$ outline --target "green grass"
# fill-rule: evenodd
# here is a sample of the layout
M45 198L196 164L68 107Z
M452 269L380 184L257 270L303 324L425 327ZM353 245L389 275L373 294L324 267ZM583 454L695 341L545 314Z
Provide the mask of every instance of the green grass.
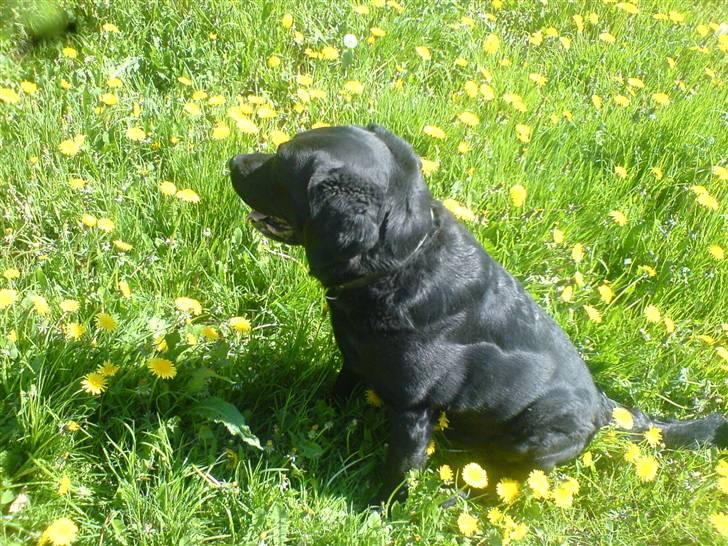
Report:
M675 451L639 445L660 462L656 480L642 484L623 455L628 440L606 430L590 446L595 468L577 461L550 475L553 484L568 475L581 483L572 509L534 498L525 483L515 503L506 507L490 489L445 510L438 505L463 484L458 472L477 455L456 450L439 434L427 468L410 474L410 499L394 506L389 520L364 508L378 488L386 441L385 412L358 399L337 410L323 401L340 364L319 285L308 276L303 252L263 240L245 221L246 209L228 185L225 162L237 152L273 149L271 130L292 135L317 123L380 123L410 141L421 156L440 163L427 180L437 197L458 199L479 216L468 225L490 252L519 278L570 335L605 391L652 414L687 418L715 411L727 413L727 261L710 256L709 245L726 247L726 184L715 167L728 166L726 59L715 30L728 16L724 3L641 0L637 16L600 1L505 2L505 6L411 0L401 10L369 4L369 14L359 14L349 2L118 1L69 3L64 9L77 19L77 32L31 43L27 36L34 14L24 3L5 3L0 34L0 86L17 92L17 104L0 101L0 271L18 269L19 279L0 278L0 289L15 289L16 299L0 312L0 544L35 544L52 521L67 516L78 526L77 544L500 544L504 529L486 518L494 506L529 528L523 544L720 544L724 541L708 517L728 510L717 480L717 450ZM260 132L245 135L225 112L252 93L266 98L278 117L254 120ZM164 334L178 374L171 380L156 379L145 366ZM120 367L99 396L83 391L80 381L107 359ZM228 401L241 412L226 415L230 430L199 411L204 400ZM480 67L490 72L495 101L466 96L465 81L486 82ZM297 74L310 74L325 98L299 104ZM199 194L199 204L186 203L159 192L165 179ZM572 42L567 50L556 37L532 46L527 35L551 26ZM476 536L464 538L456 521L464 510L480 519ZM180 295L200 300L203 314L189 317L174 309ZM113 219L113 233L82 225L84 213ZM344 55L335 60L310 59L304 52L333 45ZM78 154L66 157L58 145L79 133L86 139ZM675 332L645 318L648 304L675 322ZM251 333L238 336L226 322L235 315L251 320ZM529 192L523 208L512 205L508 189L521 183ZM226 98L223 107L190 98L196 89ZM96 314L110 313L119 325L111 333L98 329ZM521 113L503 101L504 93L519 93L528 109ZM591 13L600 20L578 32L572 15ZM74 321L88 327L79 340L67 339L64 327ZM698 203L696 184L718 201L717 211ZM457 473L456 485L442 483L437 470L446 463ZM534 131L528 145L516 139L515 124L526 124ZM488 55L482 45L491 32L500 37L499 51ZM477 113L480 123L471 128L456 120L463 110ZM682 24L652 18L673 9L685 15ZM422 131L427 124L443 128L447 138L436 141ZM200 335L203 325L215 326L221 339L206 342ZM616 297L607 305L596 290L608 281ZM218 121L232 129L223 141L210 138ZM58 306L63 299L79 300L80 310L64 314ZM148 134L140 143L126 137L128 127L140 127ZM361 96L342 92L350 79L364 84ZM344 34L357 35L359 46L344 54ZM32 296L44 296L51 310L38 314ZM602 323L588 320L584 304L600 310ZM111 90L119 104L105 107L98 98ZM202 107L196 118L182 111L188 101ZM577 242L586 250L578 265L570 253ZM621 228L608 215L615 209L629 221ZM541 89L528 78L533 72L549 78ZM112 245L117 238L134 246L125 254ZM414 50L427 45L433 58L425 62ZM667 93L670 103L659 107L650 96ZM24 79L38 85L33 95L20 90ZM560 299L565 286L576 287L570 303ZM66 495L57 493L63 475L72 483ZM368 45L371 26L387 34ZM82 191L68 186L72 177L88 182ZM612 101L618 93L631 99L624 109ZM607 30L617 38L612 46L598 39ZM566 234L562 245L552 241L556 226ZM117 286L124 279L133 293L126 299ZM280 25L285 13L293 14L293 29ZM629 77L641 78L645 88L629 88ZM122 88L108 89L110 76L120 77ZM277 69L266 66L271 54L283 61ZM75 60L62 55L64 46L79 52ZM459 141L468 141L472 151L458 154ZM114 23L121 32L104 32L104 23ZM258 437L262 451L242 440ZM476 20L471 28L460 23L463 15ZM593 94L603 98L601 110L592 105ZM627 177L615 176L615 166L625 166Z

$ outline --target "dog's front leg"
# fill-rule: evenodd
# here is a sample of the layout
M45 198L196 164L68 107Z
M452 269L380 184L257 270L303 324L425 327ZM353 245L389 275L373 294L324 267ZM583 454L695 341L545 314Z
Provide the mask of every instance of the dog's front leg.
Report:
M347 365L347 359L345 357L344 362L335 382L331 395L334 402L342 404L349 398L356 389L358 387L363 384L361 377L352 370L350 365Z
M384 472L384 483L380 500L386 501L394 490L398 487L405 477L405 473L412 468L418 468L424 465L427 456L426 452L432 433L432 411L429 407L403 410L392 410L390 416L390 442ZM397 497L401 499L406 498L406 485L401 488Z

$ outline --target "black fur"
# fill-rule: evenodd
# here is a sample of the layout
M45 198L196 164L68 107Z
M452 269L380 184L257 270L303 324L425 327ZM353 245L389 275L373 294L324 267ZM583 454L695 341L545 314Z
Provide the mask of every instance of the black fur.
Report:
M506 466L549 470L576 457L600 428L609 422L616 403L606 397L595 385L587 367L561 328L536 304L519 282L485 252L471 234L431 195L420 174L421 161L407 143L379 126L322 128L299 134L272 154L237 155L230 163L233 188L254 210L276 218L258 222L260 229L282 241L305 246L311 272L326 287L335 337L344 361L334 389L336 396L345 397L361 382L377 391L389 411L391 431L384 481L384 495L395 489L408 469L423 465L434 420L443 409L451 422L447 433L470 446L484 448ZM654 425L662 429L667 446L727 445L728 423L720 414L693 421L666 422L653 420L633 409L636 433ZM291 226L285 239L272 233L281 220Z

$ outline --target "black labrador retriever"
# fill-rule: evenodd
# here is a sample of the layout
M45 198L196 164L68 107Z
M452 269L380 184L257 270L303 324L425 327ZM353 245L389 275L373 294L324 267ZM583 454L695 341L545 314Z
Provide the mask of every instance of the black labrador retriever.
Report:
M333 391L336 397L345 397L362 382L378 393L389 411L391 432L382 493L385 497L399 485L408 469L423 465L435 418L444 410L450 422L447 433L467 445L484 448L506 466L547 470L576 457L600 428L610 422L614 408L621 407L597 389L587 367L562 329L539 307L516 279L486 253L477 241L428 190L421 174L421 162L410 145L379 125L319 128L298 134L272 154L237 155L229 162L233 188L253 210L248 217L259 231L277 241L304 246L312 275L324 285L336 340L344 361ZM660 422L632 409L635 433L657 425L667 446L728 445L728 420L718 414L691 421Z

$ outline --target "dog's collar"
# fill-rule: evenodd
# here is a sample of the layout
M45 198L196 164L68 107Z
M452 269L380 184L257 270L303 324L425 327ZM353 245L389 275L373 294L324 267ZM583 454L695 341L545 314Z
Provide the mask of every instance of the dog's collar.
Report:
M380 279L393 274L399 271L415 258L423 248L425 243L440 227L436 219L434 209L430 208L430 212L433 226L422 238L418 243L414 250L399 264L397 268L368 274L357 277L349 281L327 287L326 299L335 300L341 292L348 289L359 288L370 284Z

